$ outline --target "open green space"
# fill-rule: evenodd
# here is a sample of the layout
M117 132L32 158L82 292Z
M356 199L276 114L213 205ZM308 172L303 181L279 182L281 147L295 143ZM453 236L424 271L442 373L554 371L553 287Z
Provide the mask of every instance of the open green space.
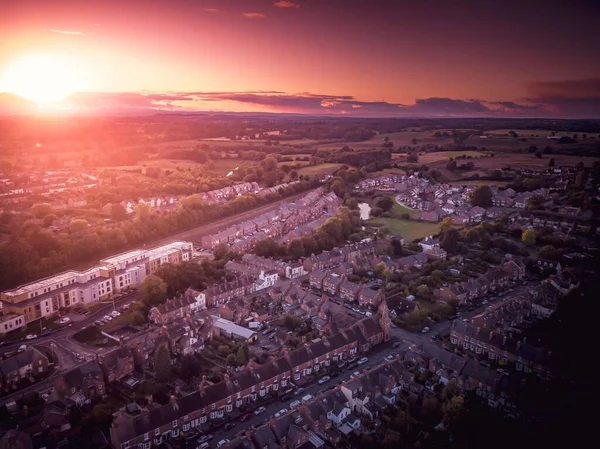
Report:
M385 218L376 218L371 220L372 224L383 226L386 226L392 234L401 234L405 240L411 241L417 239L423 238L430 235L435 234L439 231L439 224L435 223L427 223L414 221L410 221L394 218Z
M303 167L297 171L298 173L304 175L325 175L332 174L336 170L344 164L334 163L323 163L325 164L320 164L312 166Z

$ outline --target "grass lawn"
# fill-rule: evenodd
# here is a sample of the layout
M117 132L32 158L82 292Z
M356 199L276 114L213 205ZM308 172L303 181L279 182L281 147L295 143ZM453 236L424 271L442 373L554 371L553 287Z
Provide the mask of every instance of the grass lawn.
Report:
M320 164L312 166L304 167L298 170L298 173L304 175L323 175L332 174L336 170L344 164L334 163L323 163L325 164Z
M395 198L393 198L394 200L394 205L391 212L394 218L401 218L402 214L407 214L411 217L417 216L418 212L419 211L414 211L403 206L402 206L396 202Z
M446 161L450 158L456 158L460 156L469 156L472 158L479 158L485 154L477 151L449 151L447 152L437 152L427 153L419 155L419 164L425 164L437 162L442 161ZM464 162L463 160L459 160L459 164Z
M405 240L410 241L435 234L439 231L439 224L435 223L428 223L413 221L409 221L393 218L376 218L371 220L371 223L386 226L392 234L401 234Z

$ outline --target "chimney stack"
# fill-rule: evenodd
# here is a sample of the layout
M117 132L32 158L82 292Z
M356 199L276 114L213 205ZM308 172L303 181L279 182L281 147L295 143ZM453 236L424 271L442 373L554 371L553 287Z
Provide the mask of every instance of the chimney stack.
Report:
M503 346L507 345L506 344L507 339L506 335L504 335L502 343Z
M494 332L492 331L490 331L489 336L489 337L490 342L493 338Z

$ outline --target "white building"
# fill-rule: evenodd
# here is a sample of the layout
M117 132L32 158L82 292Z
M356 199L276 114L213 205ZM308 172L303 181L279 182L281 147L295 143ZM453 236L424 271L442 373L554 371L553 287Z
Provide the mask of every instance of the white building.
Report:
M25 319L24 315L10 314L0 316L0 334L4 335L5 334L12 331L24 328L26 326Z

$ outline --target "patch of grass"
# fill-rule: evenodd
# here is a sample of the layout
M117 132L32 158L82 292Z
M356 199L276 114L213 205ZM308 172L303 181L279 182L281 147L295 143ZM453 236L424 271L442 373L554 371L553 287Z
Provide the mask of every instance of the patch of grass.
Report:
M323 163L325 164L320 164L312 166L304 167L298 170L298 173L304 175L325 175L332 174L336 170L342 166L342 164L336 163Z
M455 158L463 156L474 158L479 158L486 155L485 154L477 151L450 151L446 152L435 152L419 155L419 164L425 164L437 162L442 161L446 161L450 158ZM461 158L457 163L464 163Z
M391 211L392 216L395 218L401 218L403 214L407 214L411 217L418 215L418 211L414 211L401 205L396 202L395 198L393 198L394 200L394 205Z
M439 225L436 223L428 223L391 218L376 218L371 220L371 223L382 226L386 226L392 234L401 234L406 240L410 241L422 238L430 235L435 234L439 231Z

